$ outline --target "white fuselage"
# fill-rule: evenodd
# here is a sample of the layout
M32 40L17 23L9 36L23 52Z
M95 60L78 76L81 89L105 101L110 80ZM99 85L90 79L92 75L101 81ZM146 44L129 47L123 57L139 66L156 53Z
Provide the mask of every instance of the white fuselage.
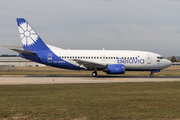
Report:
M172 64L169 60L165 59L162 59L161 55L155 53L143 51L122 50L69 50L59 49L55 47L49 46L48 46L57 56L66 61L70 63L78 66L79 64L75 61L72 60L75 59L84 60L89 62L102 64L106 65L117 64L124 64L126 70L160 70L170 66ZM53 62L57 62L59 61L55 61Z

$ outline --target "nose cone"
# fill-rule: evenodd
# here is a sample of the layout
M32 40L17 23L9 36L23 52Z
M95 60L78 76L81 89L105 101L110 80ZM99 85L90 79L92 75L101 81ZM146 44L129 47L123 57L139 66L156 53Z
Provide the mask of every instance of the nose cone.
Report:
M166 67L168 67L172 65L172 62L168 60L166 60L165 63Z

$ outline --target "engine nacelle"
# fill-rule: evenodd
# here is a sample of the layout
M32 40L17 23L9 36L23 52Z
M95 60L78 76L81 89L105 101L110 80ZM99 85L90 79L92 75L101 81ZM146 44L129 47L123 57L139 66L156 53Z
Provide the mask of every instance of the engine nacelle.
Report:
M123 64L114 64L112 65L108 65L106 70L103 71L106 72L108 74L124 74L125 72L125 68Z

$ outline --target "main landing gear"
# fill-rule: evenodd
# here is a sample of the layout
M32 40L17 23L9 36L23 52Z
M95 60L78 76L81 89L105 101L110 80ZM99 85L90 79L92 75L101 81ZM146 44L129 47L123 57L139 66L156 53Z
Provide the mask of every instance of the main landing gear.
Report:
M97 71L93 71L95 72L92 72L92 77L96 77L97 75Z

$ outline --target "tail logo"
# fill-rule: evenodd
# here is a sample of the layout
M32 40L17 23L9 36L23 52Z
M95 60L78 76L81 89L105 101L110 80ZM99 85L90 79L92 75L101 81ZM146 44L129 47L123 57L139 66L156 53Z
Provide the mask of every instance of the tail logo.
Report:
M35 32L27 22L24 22L19 25L19 30L22 43L24 46L30 46L34 44L38 39L38 36Z

